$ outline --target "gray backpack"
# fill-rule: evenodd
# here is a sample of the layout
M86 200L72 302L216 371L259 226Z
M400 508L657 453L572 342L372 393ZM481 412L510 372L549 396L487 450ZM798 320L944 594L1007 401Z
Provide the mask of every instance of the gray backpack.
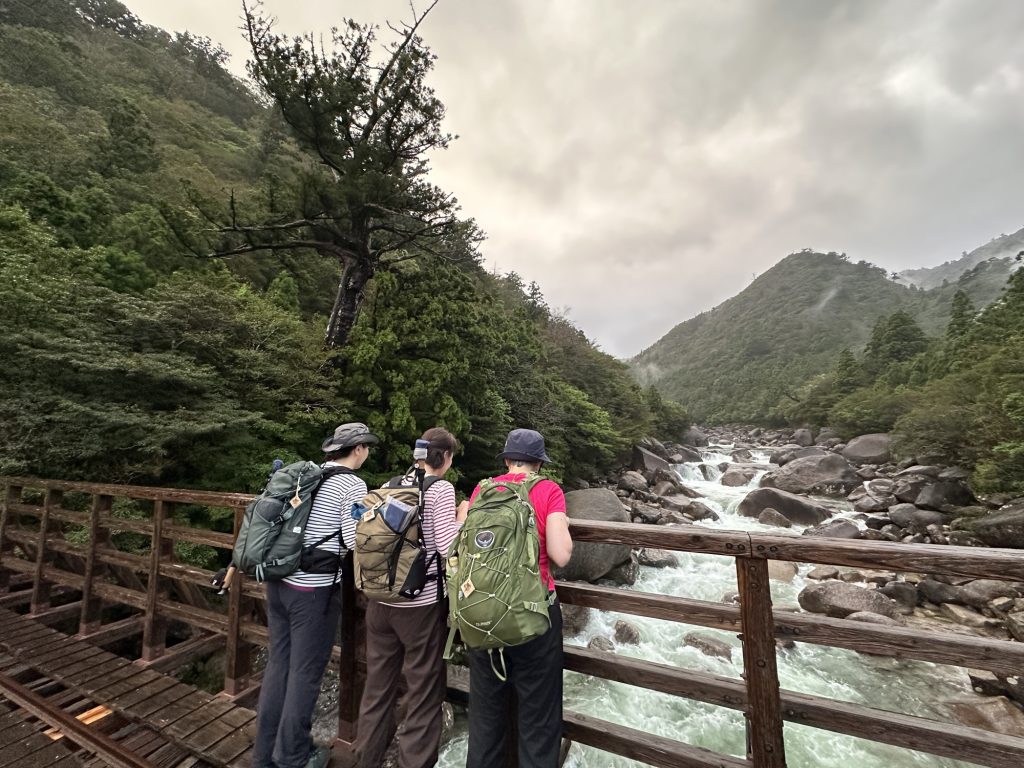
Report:
M345 467L329 467L325 469L313 462L301 461L283 467L272 474L262 493L247 506L233 550L232 563L236 568L259 582L283 579L296 571L305 560L318 561L317 569L310 572L339 573L344 554L330 557L331 563L325 563L324 558L312 556L312 550L336 536L341 537L341 528L307 547L303 547L304 533L316 493L330 476L353 471ZM340 510L341 516L347 516L350 510Z

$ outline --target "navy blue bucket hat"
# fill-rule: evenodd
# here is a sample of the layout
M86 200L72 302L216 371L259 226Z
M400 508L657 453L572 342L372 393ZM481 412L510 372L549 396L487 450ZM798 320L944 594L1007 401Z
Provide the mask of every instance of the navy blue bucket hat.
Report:
M500 460L505 459L547 463L551 461L550 457L546 454L544 437L538 431L527 429L515 429L508 434L503 451L495 457Z

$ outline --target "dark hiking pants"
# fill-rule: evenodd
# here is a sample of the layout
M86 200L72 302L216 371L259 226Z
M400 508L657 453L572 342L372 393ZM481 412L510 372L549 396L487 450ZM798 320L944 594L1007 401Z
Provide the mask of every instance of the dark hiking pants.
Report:
M400 675L406 680L404 729L399 741L398 768L429 768L436 764L442 723L442 707L446 690L446 668L442 657L446 638L445 618L447 611L447 601L419 607L392 607L369 599L366 614L366 644L367 678L360 709L356 747L359 768L379 768L396 729L395 710Z
M319 694L322 679L337 631L341 607L340 590L330 587L318 587L308 591L296 589L282 582L266 582L269 641L269 658L263 677L258 707L256 737L253 760L253 768L305 768L312 746L311 734L312 714Z
M518 756L520 768L557 768L562 729L562 699L563 681L562 620L560 606L557 601L549 609L551 626L547 633L520 646L506 647L504 653L507 681L501 681L492 669L492 660L487 651L469 651L470 672L468 768L493 768L504 765L511 704L514 696L518 709ZM498 652L493 651L494 665L501 670Z

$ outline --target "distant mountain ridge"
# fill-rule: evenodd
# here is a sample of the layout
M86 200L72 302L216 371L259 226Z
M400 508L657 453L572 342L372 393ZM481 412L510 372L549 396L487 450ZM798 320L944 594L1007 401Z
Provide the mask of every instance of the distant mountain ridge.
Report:
M735 296L713 309L682 322L632 360L633 370L642 384L654 384L662 393L684 405L695 419L709 422L765 420L805 382L831 368L844 347L858 352L868 339L877 319L904 309L931 335L944 332L954 293L962 288L979 309L999 296L1015 263L1010 258L993 258L986 254L1009 252L1019 236L1024 248L1024 230L971 252L975 259L961 260L961 273L946 264L946 276L930 291L891 277L884 269L864 261L852 262L843 254L805 251L788 255Z
M909 283L923 289L939 287L945 282L955 282L967 271L990 259L997 259L1005 261L1007 277L1013 267L1013 258L1024 249L1024 227L1016 232L1008 235L1004 234L994 238L989 242L969 252L964 252L960 258L946 262L938 266L904 270L899 273L899 277Z

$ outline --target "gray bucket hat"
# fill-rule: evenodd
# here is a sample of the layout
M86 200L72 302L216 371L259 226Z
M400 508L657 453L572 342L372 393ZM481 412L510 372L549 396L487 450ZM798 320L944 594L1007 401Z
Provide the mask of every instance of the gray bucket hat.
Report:
M544 437L538 431L527 429L515 429L508 434L503 452L497 455L498 460L509 459L525 461L547 463L551 461L550 457L546 454Z
M343 424L337 427L332 436L328 437L322 445L323 452L329 453L362 444L375 444L379 442L379 438L370 432L369 428L363 423L356 422Z

